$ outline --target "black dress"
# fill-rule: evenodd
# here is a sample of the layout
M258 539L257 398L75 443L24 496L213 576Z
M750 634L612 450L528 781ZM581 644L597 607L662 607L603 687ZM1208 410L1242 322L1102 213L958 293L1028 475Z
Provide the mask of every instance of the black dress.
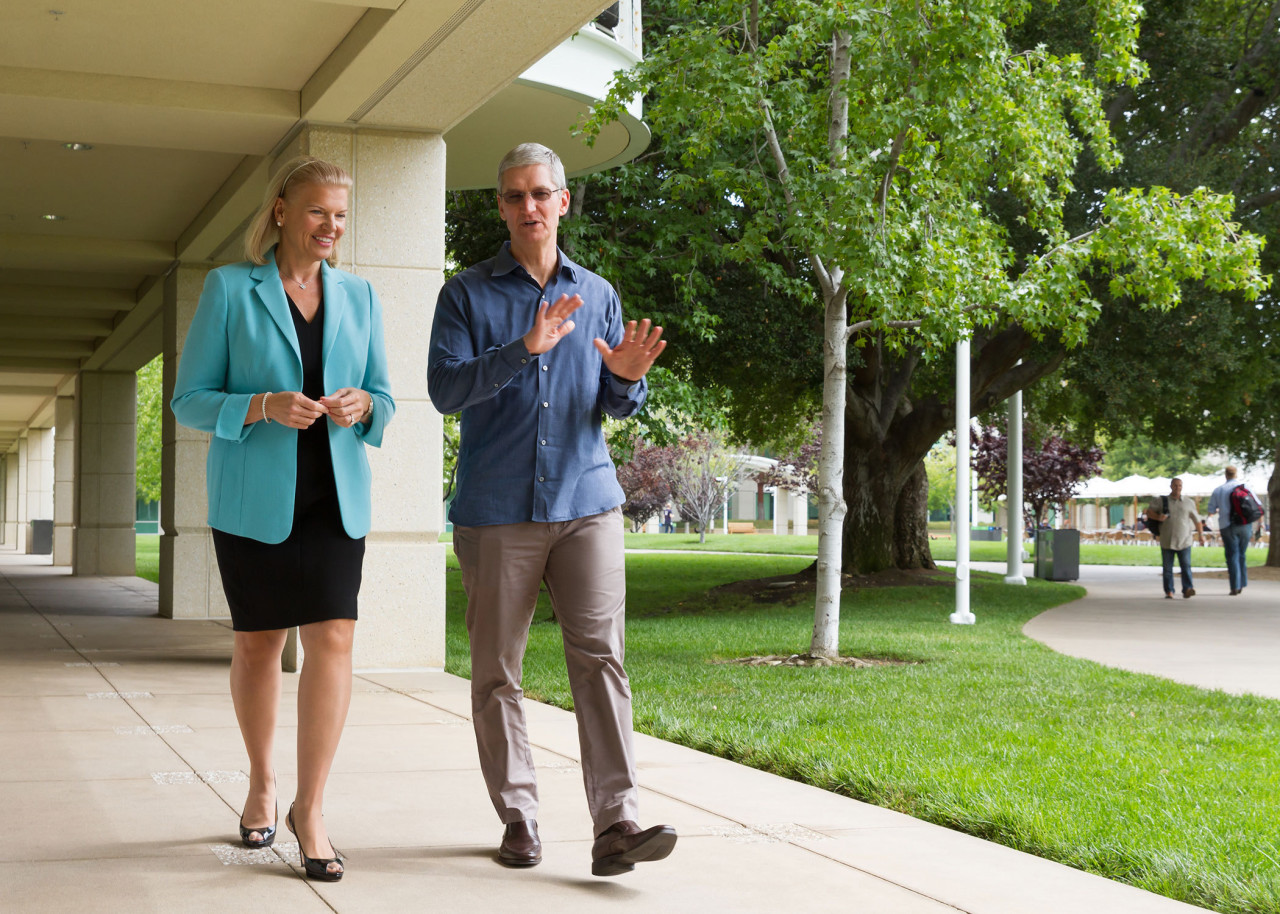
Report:
M328 438L328 419L323 416L297 434L297 475L293 527L287 539L275 545L213 529L212 533L222 581L236 631L261 631L283 629L331 619L356 619L365 543L364 538L352 539L343 529ZM303 365L303 394L316 401L324 395L322 344L324 316L323 299L312 321L308 323L290 298L289 303Z

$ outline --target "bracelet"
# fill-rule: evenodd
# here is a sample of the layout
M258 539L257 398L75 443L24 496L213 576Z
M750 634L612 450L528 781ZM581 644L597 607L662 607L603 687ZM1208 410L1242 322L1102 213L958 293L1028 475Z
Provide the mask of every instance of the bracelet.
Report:
M261 406L262 418L268 425L272 422L268 417L266 411L266 405L267 399L271 394L271 392L267 392L262 395Z
M374 414L374 400L371 394L369 394L370 402L367 410L359 421L362 424L367 424L371 422Z

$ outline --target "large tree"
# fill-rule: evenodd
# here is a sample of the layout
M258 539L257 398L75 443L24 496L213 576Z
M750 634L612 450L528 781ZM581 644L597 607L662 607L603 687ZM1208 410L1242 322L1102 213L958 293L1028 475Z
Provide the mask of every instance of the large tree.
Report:
M158 501L161 496L161 422L164 405L163 400L162 379L163 365L162 356L157 356L137 372L136 439L136 495L140 501Z
M1015 44L1015 30L1031 4L1010 2L871 4L816 0L770 3L720 1L681 5L683 16L615 88L611 113L637 92L646 93L646 117L662 134L679 137L679 157L662 180L667 206L691 213L734 212L692 232L717 243L708 263L775 267L769 277L799 302L798 282L817 289L822 321L822 466L819 483L820 539L813 653L834 652L841 572L932 564L926 543L924 455L954 419L946 372L925 376L959 337L974 339L973 406L979 412L1057 366L1063 347L1081 342L1100 307L1094 283L1153 308L1177 304L1182 281L1195 278L1221 288L1258 289L1257 242L1230 223L1230 202L1202 189L1183 196L1160 188L1112 190L1096 199L1086 228L1072 233L1064 220L1074 171L1084 150L1108 168L1119 162L1101 103L1106 85L1137 85L1143 68L1133 55L1138 7L1123 0L1091 2L1090 57ZM1057 352L1031 359L1032 344L1046 338Z
M1198 288L1176 312L1143 314L1122 298L1109 302L1087 344L1037 396L1042 413L1091 433L1132 438L1192 452L1222 450L1250 461L1273 460L1277 467L1269 486L1273 530L1280 521L1280 304L1274 284L1257 300ZM1261 261L1267 275L1280 268L1280 2L1151 0L1140 52L1151 76L1137 87L1117 92L1107 108L1112 128L1126 154L1122 169L1111 177L1086 168L1088 184L1102 186L1108 181L1155 182L1181 190L1205 184L1231 189L1236 196L1236 216L1245 228L1269 241ZM1080 36L1080 25L1057 19L1041 23L1042 36ZM1267 564L1280 567L1280 542L1273 538Z

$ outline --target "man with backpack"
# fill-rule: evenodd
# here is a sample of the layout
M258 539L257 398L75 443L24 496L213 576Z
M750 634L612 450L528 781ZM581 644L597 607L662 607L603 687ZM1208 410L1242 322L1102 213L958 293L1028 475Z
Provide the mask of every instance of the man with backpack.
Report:
M1189 598L1195 595L1191 570L1190 551L1193 532L1200 545L1204 545L1202 525L1192 498L1182 498L1183 484L1181 478L1173 478L1170 483L1171 489L1170 494L1153 500L1147 510L1148 527L1157 533L1162 553L1163 577L1163 587L1166 600L1174 597L1173 563L1175 556L1179 561L1183 598Z
M1210 498L1209 513L1217 512L1228 570L1230 595L1239 595L1247 585L1247 550L1252 532L1253 523L1261 516L1261 504L1242 482L1237 481L1237 468L1228 465L1224 470L1225 482L1214 490Z

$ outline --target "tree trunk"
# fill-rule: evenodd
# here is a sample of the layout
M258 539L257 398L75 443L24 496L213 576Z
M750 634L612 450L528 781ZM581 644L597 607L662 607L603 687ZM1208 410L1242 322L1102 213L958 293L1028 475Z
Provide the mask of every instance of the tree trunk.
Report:
M1277 520L1280 520L1280 446L1276 446L1275 465L1268 482L1268 510L1270 529L1270 540L1266 562L1268 567L1280 567L1280 543L1277 539Z
M920 461L903 486L897 505L893 554L895 567L909 569L936 569L929 546L928 531L928 477L924 462Z
M884 447L869 446L850 435L846 443L844 488L848 511L845 519L842 558L845 574L869 574L893 568L912 569L936 567L929 552L927 526L927 476L922 459L909 462Z
M842 574L842 537L847 509L845 490L846 470L845 437L845 418L847 391L847 345L845 341L847 323L844 296L837 296L826 304L824 327L824 377L822 411L823 432L819 465L818 555L814 625L810 653L814 656L833 658L838 655L838 636Z

